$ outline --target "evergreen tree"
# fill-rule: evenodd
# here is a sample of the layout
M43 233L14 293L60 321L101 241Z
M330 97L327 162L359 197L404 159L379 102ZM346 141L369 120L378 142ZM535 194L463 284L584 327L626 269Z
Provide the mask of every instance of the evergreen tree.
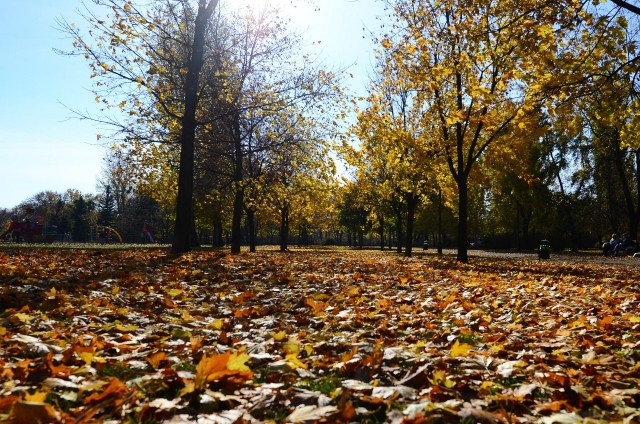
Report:
M105 192L100 202L98 212L98 225L109 226L113 224L116 207L115 202L114 196L112 194L110 186L107 185L105 188Z
M73 201L73 205L72 220L73 224L72 237L73 241L78 242L86 242L89 240L90 228L90 223L89 221L90 213L93 208L93 202L85 200L83 196L80 196Z

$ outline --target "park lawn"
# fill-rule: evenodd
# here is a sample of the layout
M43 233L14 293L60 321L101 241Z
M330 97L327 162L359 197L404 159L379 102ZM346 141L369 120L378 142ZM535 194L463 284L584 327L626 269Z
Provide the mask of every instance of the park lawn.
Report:
M197 252L176 257L162 250L72 250L20 249L0 251L0 421L86 423L95 422L170 423L327 422L397 423L450 422L518 423L631 422L640 420L640 273L639 268L518 259L472 258L471 265L456 264L452 258L429 255L408 259L381 252L330 251L264 252L231 255L220 252Z

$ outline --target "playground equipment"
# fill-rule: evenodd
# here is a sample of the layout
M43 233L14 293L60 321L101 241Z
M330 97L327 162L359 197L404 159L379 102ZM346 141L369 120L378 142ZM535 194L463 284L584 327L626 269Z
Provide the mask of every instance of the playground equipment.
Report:
M0 239L4 238L4 237L10 233L13 233L13 238L16 242L21 239L26 242L30 243L34 242L34 237L42 235L44 229L43 225L36 222L32 222L29 220L19 221L11 221L7 229L0 235Z
M121 236L118 231L111 227L107 226L97 225L96 228L96 233L100 242L103 243L109 242L114 235L118 239L120 243L123 243L123 240Z
M146 222L145 221L143 228L143 237L146 241L147 238L151 243L157 243L153 235L153 228Z
M25 207L24 211L27 217L22 220L12 220L5 231L0 235L0 239L4 239L7 235L11 234L13 241L23 241L28 243L39 242L44 242L51 243L58 238L57 227L55 226L46 227L40 223L43 219L35 213L35 209L30 207Z

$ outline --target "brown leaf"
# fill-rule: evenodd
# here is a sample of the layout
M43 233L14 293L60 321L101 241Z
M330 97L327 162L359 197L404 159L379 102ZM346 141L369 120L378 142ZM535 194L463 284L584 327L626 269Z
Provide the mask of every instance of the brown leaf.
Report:
M53 423L59 422L60 416L53 406L42 402L21 401L13 404L10 414L12 424Z

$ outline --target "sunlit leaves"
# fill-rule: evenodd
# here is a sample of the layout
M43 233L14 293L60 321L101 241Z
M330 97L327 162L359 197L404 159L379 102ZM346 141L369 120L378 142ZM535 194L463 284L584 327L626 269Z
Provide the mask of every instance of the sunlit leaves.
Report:
M450 351L450 356L454 358L457 357L463 357L468 356L470 351L471 351L472 347L471 345L464 343L460 343L457 339Z
M226 377L234 377L246 380L251 378L253 374L245 364L250 357L243 353L240 354L227 352L226 353L209 356L204 356L197 366L194 384L195 390L202 390L206 387L208 383L216 381Z
M534 259L474 258L472 265L456 265L451 259L427 255L409 260L384 253L344 251L262 252L232 256L205 251L174 258L161 251L59 251L39 250L4 253L0 262L2 312L0 378L11 383L0 386L0 413L17 418L28 412L44 420L81 421L176 419L198 418L243 417L247 421L265 421L272 410L284 417L316 417L333 422L363 421L375 414L382 422L397 417L412 423L427 414L455 422L466 416L486 423L507 420L551 422L562 415L593 416L602 421L633 421L639 377L637 325L638 267L631 257L614 266L599 266L595 257L540 262Z

